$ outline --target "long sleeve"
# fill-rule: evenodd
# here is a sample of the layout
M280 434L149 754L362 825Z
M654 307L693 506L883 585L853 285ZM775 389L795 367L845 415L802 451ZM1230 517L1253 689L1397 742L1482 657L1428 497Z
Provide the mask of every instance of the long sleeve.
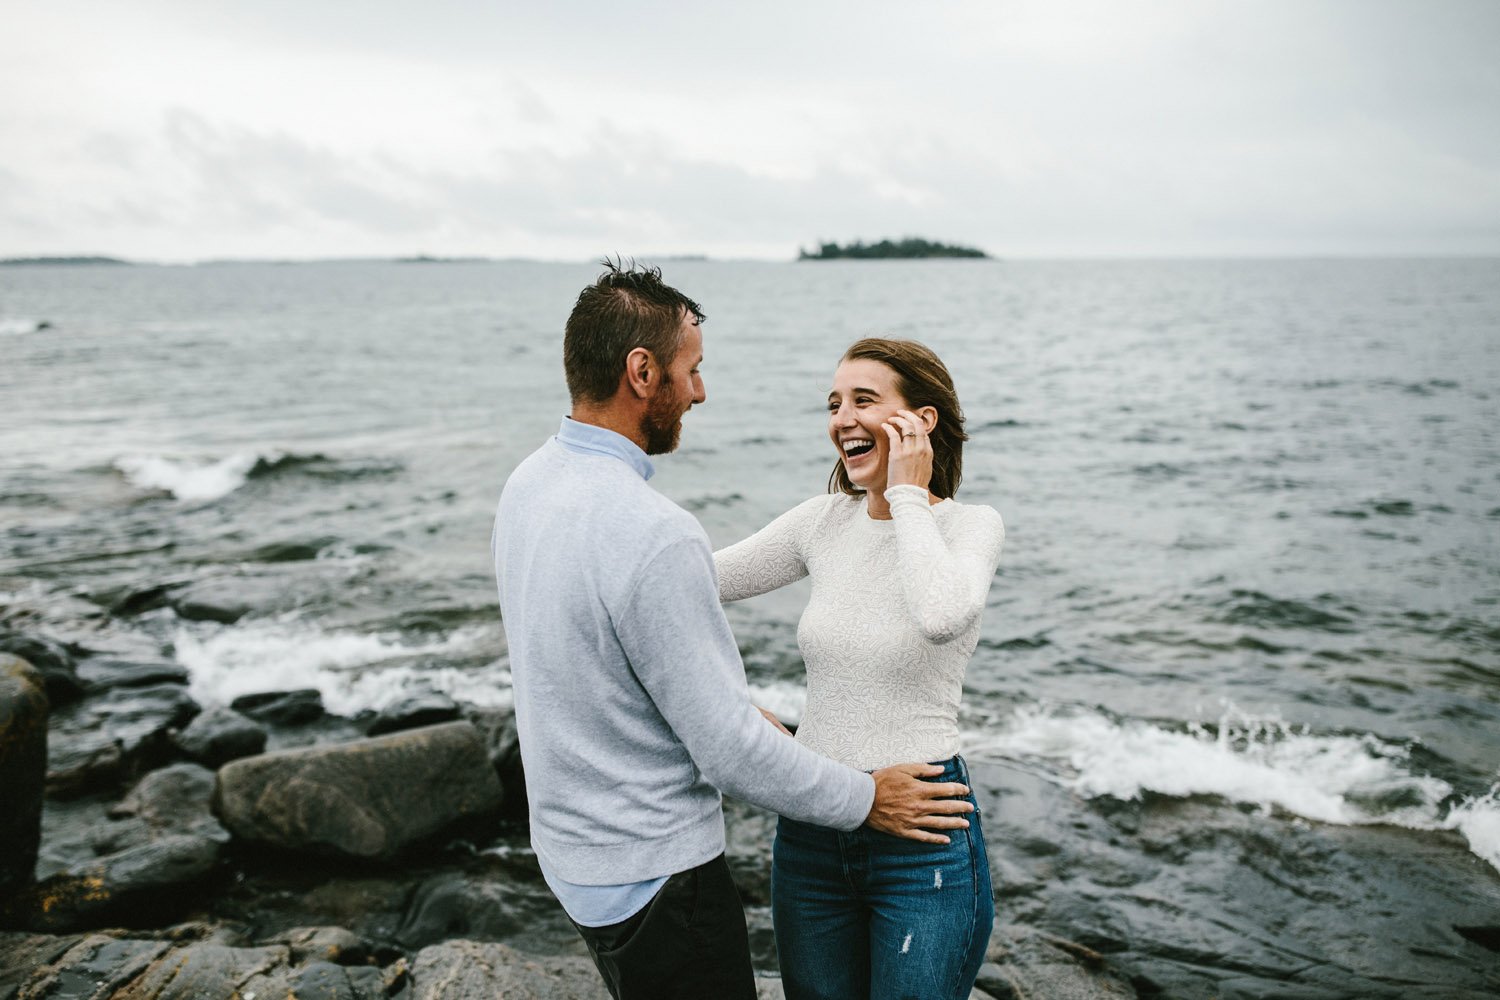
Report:
M874 783L869 776L810 751L771 727L752 705L736 644L722 612L713 583L713 564L705 539L684 539L666 546L642 570L614 625L630 666L663 718L707 781L728 793L792 818L844 830L852 830L865 820L874 799Z
M964 509L965 519L955 528L949 541L945 541L937 526L925 489L917 486L895 486L885 491L895 525L900 577L907 610L925 638L936 643L948 642L963 633L982 613L1004 541L1004 527L999 513L983 505Z
M807 531L819 512L827 507L827 496L819 496L806 501L777 518L764 528L747 538L714 553L720 600L726 603L757 596L799 580L807 575L804 544Z

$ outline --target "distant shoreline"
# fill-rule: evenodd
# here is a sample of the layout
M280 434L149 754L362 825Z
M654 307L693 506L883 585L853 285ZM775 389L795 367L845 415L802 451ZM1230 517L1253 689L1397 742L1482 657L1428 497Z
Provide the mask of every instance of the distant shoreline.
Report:
M118 258L103 256L44 256L40 257L21 257L0 259L0 266L134 266L133 262Z

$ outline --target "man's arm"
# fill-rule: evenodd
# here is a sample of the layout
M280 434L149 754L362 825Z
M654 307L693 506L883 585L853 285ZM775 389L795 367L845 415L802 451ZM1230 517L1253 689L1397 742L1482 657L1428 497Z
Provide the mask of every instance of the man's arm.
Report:
M961 815L973 807L953 797L967 793L964 785L921 781L940 770L924 764L898 765L871 776L818 755L769 727L750 699L737 647L719 604L707 539L687 537L666 545L641 571L615 621L616 631L634 671L662 715L707 780L729 794L799 820L849 831L867 821L885 832L929 842L946 842L946 837L929 831L967 826Z

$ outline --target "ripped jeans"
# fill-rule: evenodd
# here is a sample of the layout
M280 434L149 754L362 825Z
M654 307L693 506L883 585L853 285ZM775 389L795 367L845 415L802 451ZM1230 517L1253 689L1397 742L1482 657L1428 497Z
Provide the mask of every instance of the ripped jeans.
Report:
M968 997L986 952L994 916L990 874L977 808L967 830L944 831L951 841L945 846L903 839L864 827L845 833L781 817L773 850L772 903L775 934L786 1000L963 1000ZM944 774L928 780L970 782L962 757L942 761Z

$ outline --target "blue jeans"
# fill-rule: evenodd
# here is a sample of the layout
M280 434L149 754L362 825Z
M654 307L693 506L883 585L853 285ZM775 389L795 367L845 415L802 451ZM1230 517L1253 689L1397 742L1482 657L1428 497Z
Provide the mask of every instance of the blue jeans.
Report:
M994 916L990 874L977 807L966 830L944 831L951 839L948 845L925 844L863 827L846 833L781 817L773 850L772 903L775 937L787 1000L891 1000L912 998L958 1000L968 997L985 956ZM941 762L945 773L931 780L970 783L962 757Z

